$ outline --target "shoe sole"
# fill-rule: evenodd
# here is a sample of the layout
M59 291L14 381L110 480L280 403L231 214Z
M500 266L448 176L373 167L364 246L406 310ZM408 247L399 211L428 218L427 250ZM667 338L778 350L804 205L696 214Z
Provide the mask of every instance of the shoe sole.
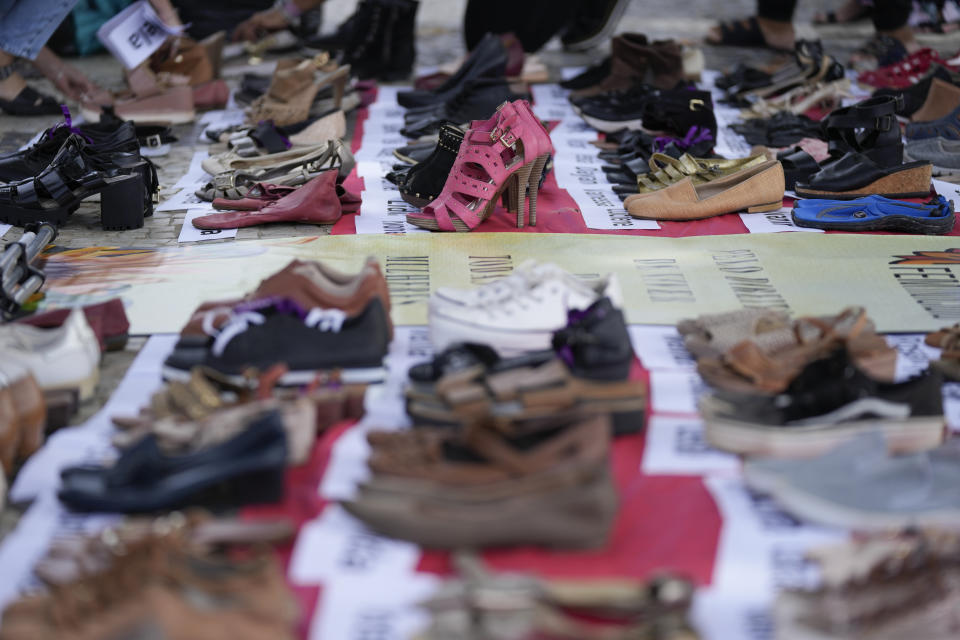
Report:
M383 382L386 377L386 369L382 367L356 368L349 368L330 370L287 371L277 381L277 386L298 386L309 385L319 377L324 378L335 379L343 384L373 384ZM165 365L162 369L163 380L188 382L190 378L190 371L171 367ZM247 385L250 380L242 375L222 374L224 379L229 383L241 386Z
M417 497L412 499L394 495L361 494L353 501L343 503L344 508L372 529L390 537L412 541L429 548L445 548L506 546L526 544L560 548L596 548L604 544L613 522L617 498L609 477L602 474L584 486L556 487L539 495L526 495L474 505L454 503L443 499L441 494L431 498Z
M706 439L712 446L728 452L747 455L792 458L812 457L822 454L860 434L878 430L883 434L890 450L897 453L908 453L927 450L938 446L943 440L946 432L943 416L934 416L900 419L869 419L840 423L828 423L813 425L774 426L740 421L715 415L709 396L701 399L700 407L704 422L704 431Z
M549 349L555 329L534 330L522 332L504 332L455 321L439 315L430 314L429 333L435 352L439 353L452 344L466 341L484 343L494 348L501 357L509 357L521 355L527 351Z
M826 230L853 231L891 231L922 235L942 235L948 233L953 229L955 220L954 214L937 219L927 219L897 215L888 215L872 221L854 222L821 222L813 220L805 220L791 215L793 222L800 227L814 228Z
M953 528L960 526L960 510L946 508L942 509L897 514L872 511L834 503L796 488L775 473L759 470L748 465L745 469L745 478L749 486L753 489L773 496L786 511L804 520L829 526L860 530L899 530L911 527L947 526Z
M871 195L879 195L893 199L916 198L923 198L929 195L932 172L932 165L928 164L923 166L900 170L878 179L867 185L849 191L835 192L798 187L794 188L797 195L804 198L845 200L854 199Z
M615 133L624 130L638 130L642 128L642 118L638 119L618 121L611 121L598 118L586 114L581 111L579 114L588 125L604 133Z
M138 124L146 124L169 125L183 124L192 122L196 119L196 115L195 111L181 111L177 112L145 112L137 114L117 114L123 119L132 121ZM95 123L99 122L100 117L100 113L87 108L81 107L81 113L87 121Z

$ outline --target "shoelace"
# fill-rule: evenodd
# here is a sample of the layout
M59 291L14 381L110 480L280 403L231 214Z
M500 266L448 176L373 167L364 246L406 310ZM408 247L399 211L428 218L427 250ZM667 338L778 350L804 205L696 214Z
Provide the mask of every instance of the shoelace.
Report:
M209 311L203 318L202 326L205 333L215 337L211 350L212 354L217 357L222 356L226 347L236 337L245 332L253 325L263 325L266 320L264 314L254 311L241 311L232 313L224 325L218 330L212 325L217 313ZM307 314L303 321L306 326L325 332L339 333L347 317L346 313L339 309L312 308Z

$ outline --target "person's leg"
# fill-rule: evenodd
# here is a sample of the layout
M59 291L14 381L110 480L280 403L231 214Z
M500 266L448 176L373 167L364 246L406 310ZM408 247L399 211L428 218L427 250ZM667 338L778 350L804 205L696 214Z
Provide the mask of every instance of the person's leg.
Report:
M582 0L527 0L523 2L512 0L469 0L464 15L464 37L468 51L473 49L486 33L515 33L527 53L537 51L570 21Z
M793 48L795 44L795 35L792 23L793 14L798 0L758 0L756 21L765 44L771 48L788 50ZM723 26L719 25L709 30L706 41L712 44L723 44ZM748 19L740 21L742 28L747 28ZM736 22L726 24L729 27L737 27Z
M841 24L853 22L866 18L871 12L872 8L872 4L865 4L863 0L846 0L837 10L825 12L817 12L814 17L814 24Z
M15 72L0 80L0 99L7 100L12 100L25 88L26 84L22 76ZM14 57L5 51L0 50L0 74L6 75L7 69L14 62Z

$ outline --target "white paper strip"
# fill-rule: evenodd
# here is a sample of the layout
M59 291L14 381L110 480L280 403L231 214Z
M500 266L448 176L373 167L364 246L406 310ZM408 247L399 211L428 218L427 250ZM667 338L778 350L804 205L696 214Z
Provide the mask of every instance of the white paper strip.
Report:
M643 459L641 467L644 473L655 475L701 475L717 473L739 473L740 463L737 456L714 449L707 442L704 436L702 420L693 417L685 418L655 415L648 422Z
M187 211L186 215L179 234L178 243L218 240L235 238L238 232L238 228L230 229L225 229L203 230L195 227L192 223L193 219L212 213L212 205L209 209L191 209Z
M824 230L797 226L793 221L790 208L782 208L776 212L760 213L741 213L739 216L750 233L808 232L822 232Z

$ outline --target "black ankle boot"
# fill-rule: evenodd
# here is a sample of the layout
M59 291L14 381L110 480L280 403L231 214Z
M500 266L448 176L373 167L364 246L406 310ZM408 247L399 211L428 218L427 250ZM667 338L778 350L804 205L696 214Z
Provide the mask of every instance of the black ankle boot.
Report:
M145 178L150 172L139 162L124 167L104 156L91 152L88 144L78 135L72 134L66 140L49 165L34 177L0 186L0 222L21 226L32 223L47 222L60 225L76 210L84 199L95 194L101 194L101 224L106 229L129 229L142 227L148 197L145 186Z
M418 0L363 0L356 10L356 26L352 40L346 51L345 60L350 63L353 71L361 79L375 79L383 81L396 81L408 78L412 71L415 57L414 33L416 12L419 5Z

